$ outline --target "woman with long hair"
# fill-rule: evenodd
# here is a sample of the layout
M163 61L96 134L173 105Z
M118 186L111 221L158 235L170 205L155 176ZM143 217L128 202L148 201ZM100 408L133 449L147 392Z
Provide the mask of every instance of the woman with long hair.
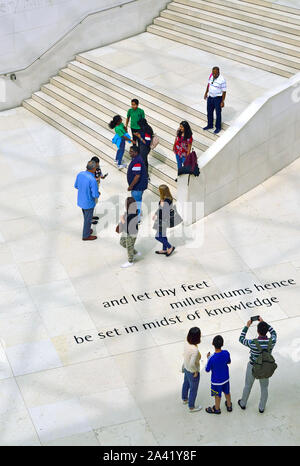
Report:
M198 349L198 345L201 341L201 330L197 327L192 327L188 333L187 338L184 349L184 360L182 368L182 372L184 373L184 381L182 387L182 400L184 404L188 404L189 410L191 412L196 412L201 410L203 408L200 406L195 406L196 399L200 380L200 363L201 355Z
M135 136L139 139L140 143L139 142L140 155L142 158L145 164L147 172L148 178L149 181L150 177L149 179L148 166L148 155L151 149L150 147L153 136L153 130L151 126L150 126L145 118L143 118L138 121L139 127L140 125L140 130L134 133Z
M193 134L189 124L187 121L182 121L177 132L173 147L173 150L176 156L178 171L182 168L186 158L191 151L193 140L192 134Z
M155 220L154 229L156 229L156 233L155 237L157 241L161 242L163 246L163 250L155 251L157 255L158 254L164 255L168 258L174 251L176 246L172 246L168 241L167 234L167 228L170 227L170 217L171 209L173 202L173 197L168 186L166 185L159 185L159 191L160 199L158 209L155 214L152 220Z
M115 136L112 140L113 143L116 144L118 149L116 155L115 162L117 165L119 169L124 168L126 168L126 164L122 164L122 159L124 154L125 148L125 142L126 140L130 142L131 142L131 140L130 136L126 131L124 124L122 123L122 119L120 115L114 115L113 120L109 123L108 127L115 130Z

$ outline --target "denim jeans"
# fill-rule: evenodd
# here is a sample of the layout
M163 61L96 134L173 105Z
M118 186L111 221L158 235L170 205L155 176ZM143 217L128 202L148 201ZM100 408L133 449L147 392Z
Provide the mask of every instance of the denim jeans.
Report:
M122 159L124 154L125 148L125 140L123 137L122 140L120 144L120 146L116 154L116 160L118 165L121 165L122 163Z
M221 108L222 96L218 96L220 97L208 97L207 100L207 126L211 127L212 129L213 125L213 119L214 109L216 112L216 129L221 129L221 113L222 109Z
M200 380L200 374L199 372L197 377L194 377L194 374L184 369L184 380L182 388L182 400L187 400L188 398L188 405L190 409L195 407L195 402L197 395L198 388Z
M163 245L163 250L166 251L166 250L171 248L172 247L168 240L166 236L162 236L161 234L157 232L156 237L155 235L156 240L162 243Z
M83 214L84 218L83 233L82 238L84 239L89 237L90 235L91 225L94 209L95 208L90 208L92 209L82 209Z
M142 201L143 191L136 191L132 190L131 193L132 196L135 200L137 205L138 215L138 219L140 222L141 213Z
M180 157L180 156L176 154L176 157L178 170L183 167L184 161L185 163L185 158L184 156Z

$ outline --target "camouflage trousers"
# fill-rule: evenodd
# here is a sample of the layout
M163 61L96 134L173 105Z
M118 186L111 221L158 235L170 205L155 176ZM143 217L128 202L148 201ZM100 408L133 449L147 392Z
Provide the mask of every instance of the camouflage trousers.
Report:
M124 235L120 237L120 245L125 248L127 249L128 258L128 262L133 262L134 256L137 252L134 247L136 240L136 236Z

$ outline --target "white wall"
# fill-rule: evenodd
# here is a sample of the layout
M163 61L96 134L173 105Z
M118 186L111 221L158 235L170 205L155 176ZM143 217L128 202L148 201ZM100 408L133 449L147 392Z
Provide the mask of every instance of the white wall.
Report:
M8 0L4 3L0 1L0 74L8 73L6 78L0 77L0 111L20 105L22 101L36 91L72 59L76 54L114 42L145 31L146 27L165 7L169 0ZM49 48L66 33L68 35L48 52ZM16 71L16 82L10 82L9 74ZM17 71L29 67L24 71ZM45 52L47 53L38 59Z
M292 162L300 156L300 72L283 84L255 100L226 131L205 153L199 160L200 177L191 176L188 184L188 175L180 176L178 180L178 190L177 199L183 202L204 203L203 214L206 216L227 204L253 188ZM195 213L192 219L193 223L200 218L199 214Z

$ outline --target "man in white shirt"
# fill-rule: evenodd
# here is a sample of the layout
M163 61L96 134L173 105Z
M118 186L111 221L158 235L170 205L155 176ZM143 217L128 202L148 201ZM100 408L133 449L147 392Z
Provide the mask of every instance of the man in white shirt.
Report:
M213 134L218 134L221 130L221 112L224 104L226 93L227 88L225 79L220 75L220 71L218 67L214 67L210 76L204 97L205 101L207 98L207 126L202 129L207 130L213 128L213 119L214 109L216 112L216 128Z

